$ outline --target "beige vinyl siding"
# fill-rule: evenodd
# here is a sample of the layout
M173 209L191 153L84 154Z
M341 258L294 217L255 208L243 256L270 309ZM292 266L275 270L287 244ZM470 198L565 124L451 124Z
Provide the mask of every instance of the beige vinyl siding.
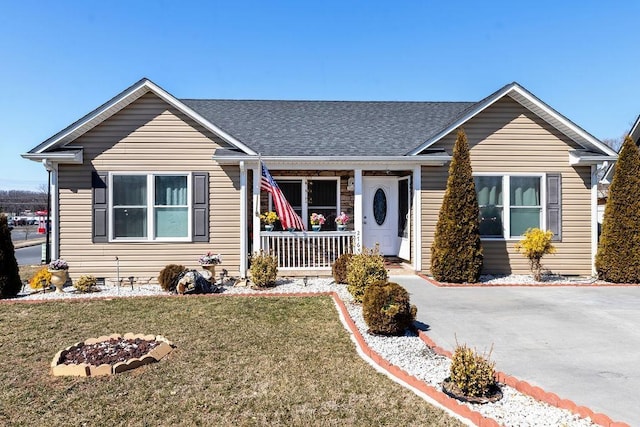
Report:
M562 241L555 243L557 254L544 256L543 266L555 273L586 275L591 275L591 210L590 167L569 165L568 151L581 148L564 135L509 97L505 97L466 123L464 127L469 143L473 172L496 173L562 173ZM446 185L448 166L441 167L422 167L422 241L423 271L429 273L431 250L434 232ZM530 270L526 259L514 249L516 240L483 240L485 273L516 274L528 274ZM452 153L456 137L455 131L436 144L434 148L444 148L448 153Z
M239 274L240 251L240 212L239 167L219 166L211 158L216 148L227 145L189 118L154 95L147 94L75 141L71 146L81 146L84 150L84 165L59 165L60 229L60 256L69 262L72 280L83 274L92 274L98 277L116 278L116 255L119 259L120 277L155 278L164 266L171 263L180 264L190 268L198 268L198 257L208 251L222 254L223 262L220 268L226 268L232 276ZM91 170L102 172L190 172L197 171L209 173L209 221L210 243L172 242L112 243L92 243L92 201Z

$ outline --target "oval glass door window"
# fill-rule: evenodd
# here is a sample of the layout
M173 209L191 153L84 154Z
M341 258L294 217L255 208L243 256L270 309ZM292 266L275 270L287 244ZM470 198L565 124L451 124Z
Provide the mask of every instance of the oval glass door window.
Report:
M378 225L382 225L385 221L387 214L387 200L385 192L382 188L378 188L374 194L373 203L373 212L375 221Z

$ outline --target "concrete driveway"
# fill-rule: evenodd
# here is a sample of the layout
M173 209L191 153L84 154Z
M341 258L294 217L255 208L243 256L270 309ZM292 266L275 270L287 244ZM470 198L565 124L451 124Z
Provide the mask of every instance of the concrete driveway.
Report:
M457 341L476 348L480 353L493 347L492 358L496 363L496 369L566 398L609 416L614 420L640 427L640 287L501 287L439 288L416 276L392 276L391 280L399 283L411 293L411 300L418 308L417 319L429 326L427 333L440 347L453 351Z

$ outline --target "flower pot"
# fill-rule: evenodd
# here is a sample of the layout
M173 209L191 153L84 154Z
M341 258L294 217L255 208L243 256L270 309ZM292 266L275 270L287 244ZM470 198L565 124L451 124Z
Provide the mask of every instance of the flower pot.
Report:
M210 281L216 279L216 264L202 264L202 269L204 270L204 274L201 276Z
M51 282L56 288L56 293L63 293L63 287L67 280L68 276L68 270L48 270L51 274Z
M321 225L312 225L312 230L315 232L319 232L321 228Z
M342 225L338 224L337 227L337 231L345 231L346 229L346 225Z
M270 224L265 224L265 230L269 232L273 231L274 227L274 225Z

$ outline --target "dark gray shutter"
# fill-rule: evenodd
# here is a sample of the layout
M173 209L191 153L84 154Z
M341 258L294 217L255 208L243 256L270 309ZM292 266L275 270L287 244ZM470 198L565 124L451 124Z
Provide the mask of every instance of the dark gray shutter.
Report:
M193 216L193 231L192 240L195 242L209 242L209 178L207 172L193 172L193 185L192 192L193 198L192 202Z
M104 243L108 242L108 185L107 186L108 178L107 173L94 171L92 174L92 201L93 205L92 218L92 241L95 243Z
M557 173L552 174L547 174L546 178L547 180L547 228L554 233L553 241L560 241L562 238L562 224L561 220L562 216L561 201L561 174Z

